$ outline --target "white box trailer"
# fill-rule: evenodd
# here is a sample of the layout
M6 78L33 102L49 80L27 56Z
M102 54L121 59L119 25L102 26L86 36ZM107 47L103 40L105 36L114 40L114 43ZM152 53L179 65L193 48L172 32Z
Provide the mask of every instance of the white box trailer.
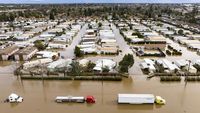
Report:
M155 102L155 96L152 94L118 94L118 103L121 104L154 104Z

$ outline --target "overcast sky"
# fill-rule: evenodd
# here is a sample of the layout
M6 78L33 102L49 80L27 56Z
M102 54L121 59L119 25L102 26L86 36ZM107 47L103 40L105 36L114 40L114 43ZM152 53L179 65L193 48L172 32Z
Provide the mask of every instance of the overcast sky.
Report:
M0 3L200 3L200 0L0 0Z

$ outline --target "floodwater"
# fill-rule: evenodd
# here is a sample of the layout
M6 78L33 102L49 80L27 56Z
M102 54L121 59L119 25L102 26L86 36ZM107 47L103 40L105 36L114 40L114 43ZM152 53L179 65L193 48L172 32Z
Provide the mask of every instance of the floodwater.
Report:
M165 83L161 83L156 77L150 80L146 80L146 76L134 76L127 78L120 82L112 82L90 81L47 81L29 80L25 80L21 81L12 75L0 75L0 101L1 99L0 108L0 112L3 113L62 113L66 112L71 113L199 113L200 111L199 107L200 99L200 93L199 86L200 88L200 83L189 83L185 86L185 82ZM117 93L150 93L161 96L166 99L166 105L139 105L117 104ZM65 95L82 96L93 95L97 100L96 104L76 103L69 103L62 104L54 102L55 96L62 96ZM24 102L17 104L4 103L2 102L12 91L24 97Z

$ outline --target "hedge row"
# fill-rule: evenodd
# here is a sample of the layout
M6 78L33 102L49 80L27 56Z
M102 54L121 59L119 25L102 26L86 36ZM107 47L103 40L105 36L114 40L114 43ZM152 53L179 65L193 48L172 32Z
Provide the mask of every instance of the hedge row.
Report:
M186 76L185 81L200 81L200 77L187 77Z
M59 77L46 77L38 76L40 77L32 76L22 76L21 79L28 80L93 80L102 81L100 80L107 81L121 81L122 79L122 77L120 76L74 76L76 77L71 76Z
M160 81L181 81L181 77L179 76L170 76L172 77L167 76L165 77L160 77Z

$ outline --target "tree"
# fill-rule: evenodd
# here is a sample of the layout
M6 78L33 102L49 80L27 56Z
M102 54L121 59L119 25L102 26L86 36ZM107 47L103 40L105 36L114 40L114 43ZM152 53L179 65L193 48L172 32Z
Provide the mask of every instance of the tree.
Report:
M100 21L98 24L99 29L102 25L102 23Z
M58 59L58 56L57 55L53 55L52 58L53 62L54 61Z
M79 47L76 46L74 52L75 56L78 57L82 57L83 56L83 52L81 51Z
M108 66L104 66L106 67L102 67L102 72L109 72L110 70Z
M10 13L9 17L9 21L14 21L15 19L15 15L12 13Z
M44 50L46 48L45 44L41 41L40 40L37 40L34 42L34 46L39 50Z
M140 38L144 38L144 36L139 32L134 32L136 33L132 33L132 35L137 35L139 39Z
M81 68L78 62L74 61L73 61L71 65L72 67L71 73L76 76L80 76L81 74Z
M125 73L123 72L128 72L128 68L132 67L133 63L134 65L134 60L133 55L129 54L127 55L125 55L121 61L119 63L119 71Z
M178 34L181 35L183 35L183 30L181 28L179 31L178 29Z
M51 20L55 20L55 17L53 12L51 10L49 18Z
M96 64L91 62L90 60L89 63L87 65L87 70L88 72L92 72L92 71Z

